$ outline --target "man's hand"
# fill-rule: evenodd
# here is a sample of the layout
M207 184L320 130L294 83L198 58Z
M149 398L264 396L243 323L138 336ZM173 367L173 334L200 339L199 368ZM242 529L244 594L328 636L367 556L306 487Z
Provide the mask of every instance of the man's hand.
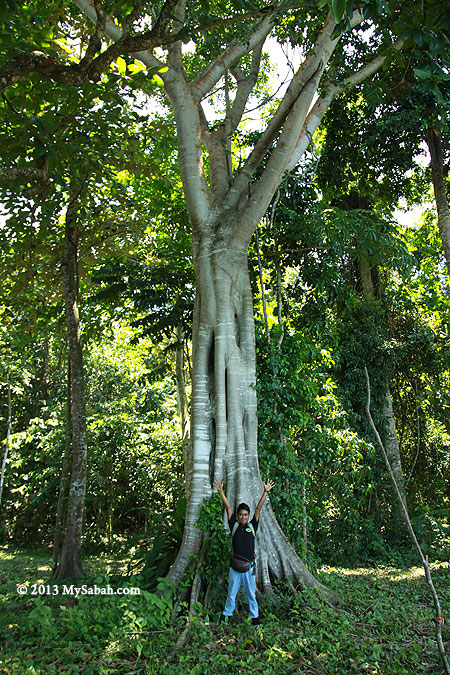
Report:
M264 490L255 510L255 517L258 522L259 520L261 509L262 507L266 498L266 496L269 492L274 486L274 484L271 480L267 480L269 481L264 485Z
M219 482L219 479L215 479L213 482L213 486L216 487L219 493L225 508L227 512L228 519L230 519L232 514L232 511L229 503L224 492L223 485L223 480Z
M221 494L223 491L223 481L224 480L220 481L217 479L215 479L213 483L213 485Z
M264 489L266 493L270 492L270 491L274 486L275 485L273 481L269 480L268 481L264 486Z

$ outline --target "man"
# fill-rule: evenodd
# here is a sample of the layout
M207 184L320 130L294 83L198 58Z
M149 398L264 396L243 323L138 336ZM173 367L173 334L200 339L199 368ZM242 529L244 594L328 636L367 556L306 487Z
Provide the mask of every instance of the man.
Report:
M258 503L252 519L249 523L250 510L248 504L242 503L237 507L237 520L232 510L223 489L223 481L215 480L214 485L218 490L227 513L230 530L232 534L233 556L230 563L227 601L220 621L227 621L227 617L231 616L234 610L236 597L242 582L249 604L249 613L252 623L256 628L260 625L258 605L256 599L256 580L254 555L255 547L255 537L258 527L261 509L268 493L273 488L274 484L270 479L264 486L264 491Z

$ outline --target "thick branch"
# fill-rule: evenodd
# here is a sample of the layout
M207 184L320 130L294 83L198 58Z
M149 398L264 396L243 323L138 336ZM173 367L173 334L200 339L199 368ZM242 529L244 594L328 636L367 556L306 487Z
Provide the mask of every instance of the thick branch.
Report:
M110 16L104 18L104 34L115 42L93 61L91 68L106 69L112 61L122 54L131 54L135 59L139 60L149 67L161 67L165 65L149 52L157 46L177 41L177 35L167 35L166 30L172 18L171 13L179 0L166 0L156 21L151 30L136 36L130 37L128 26L124 32ZM72 0L93 23L97 24L97 14L93 3L89 0Z
M178 0L166 0L153 28L140 36L130 37L128 33L124 34L111 18L106 16L100 3L96 0L95 4L87 0L73 0L77 5L96 26L95 32L91 37L85 54L80 63L67 64L59 61L56 57L37 51L19 54L3 66L0 70L0 91L3 91L29 73L38 72L55 81L76 86L88 81L98 81L102 73L122 54L131 54L149 67L162 67L164 64L154 57L148 50L177 40L177 35L165 35L171 17L171 13ZM104 34L114 40L113 44L94 58L101 48L101 38Z
M330 37L335 27L335 21L329 16L326 24L313 49L293 77L277 109L265 130L256 143L245 164L229 191L225 204L227 208L235 207L241 198L242 194L246 192L249 182L255 171L273 143L296 101L302 94L305 87L317 71L320 64L323 69L327 63L339 39L331 40Z
M28 182L39 182L48 180L48 176L46 171L42 169L22 166L4 167L0 166L0 182L19 180L25 180Z
M232 105L228 121L229 127L226 131L230 134L236 130L240 122L246 106L249 97L257 81L260 67L261 57L264 39L253 49L251 66L249 74L245 76L237 69L231 71L237 82L237 89L234 101Z
M291 171L295 167L310 143L313 135L322 120L325 113L335 97L341 93L346 89L361 83L377 72L382 66L385 60L385 56L378 55L369 63L358 71L347 78L342 82L338 84L330 84L324 86L325 92L322 96L318 98L307 117L298 139L287 168L287 171ZM394 49L401 49L404 40L396 40L391 47Z
M181 40L178 40L169 46L169 60L170 64L184 74L187 80L182 58L182 44ZM185 20L186 4L186 0L181 0L176 6L173 13L176 20L174 22L174 27L177 33L180 31L183 26Z
M272 27L272 16L267 16L262 20L257 28L249 38L244 42L234 43L220 54L217 59L206 67L201 74L194 79L191 86L193 94L200 100L205 96L234 64L241 58L256 48L260 43L264 42Z
M203 165L201 131L202 127L198 104L193 98L188 84L181 73L173 69L167 73L165 90L173 106L176 122L180 172L185 194L186 201L193 228L202 228L208 220L211 194L204 175Z
M39 72L49 77L58 81L73 83L73 78L76 77L71 67L60 65L54 56L50 56L40 51L34 51L32 52L19 54L4 65L0 70L0 91L4 91L9 87L14 84L27 74L33 72Z
M82 70L87 69L97 53L100 52L102 44L102 38L104 34L106 19L106 15L100 0L94 0L94 4L96 12L97 18L94 32L91 36L89 43L83 58L79 65Z
M22 191L25 197L30 199L38 195L43 199L53 190L53 182L48 176L47 171L43 169L25 166L0 167L0 182L18 181L22 183L31 183L31 186Z

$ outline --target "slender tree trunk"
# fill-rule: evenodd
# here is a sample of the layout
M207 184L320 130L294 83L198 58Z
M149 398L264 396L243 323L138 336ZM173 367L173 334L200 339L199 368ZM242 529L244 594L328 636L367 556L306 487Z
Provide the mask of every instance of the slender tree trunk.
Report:
M72 200L67 211L65 225L65 245L63 262L61 266L69 344L69 353L71 372L72 430L72 470L70 482L65 535L61 559L56 575L57 579L82 576L85 574L81 560L82 529L85 499L86 481L86 467L87 453L85 395L82 346L79 322L77 277L77 251L76 210L77 194Z
M9 451L10 444L11 424L11 385L8 381L7 398L7 431L5 447L2 463L0 475L0 507L2 497L7 459Z
M378 443L385 461L393 486L404 521L412 541L417 551L424 569L425 577L431 592L436 613L435 622L435 632L439 651L446 675L450 675L450 665L446 655L445 646L442 634L442 628L444 624L444 618L439 597L436 591L432 578L427 556L424 555L416 535L409 516L408 510L401 493L397 485L395 476L389 461L388 455L373 420L370 409L371 399L370 379L368 374L367 367L364 367L367 391L366 411L369 421Z
M40 385L40 407L42 408L46 403L48 398L49 392L49 339L47 336L44 341L43 349L44 353L44 358L42 368L41 380Z
M60 544L62 527L64 506L66 491L66 487L69 463L71 444L71 383L70 360L69 361L67 372L67 387L66 410L65 446L61 472L57 510L54 535L52 573L55 574L58 566Z
M223 231L217 225L215 235L193 243L194 263L197 281L197 294L194 311L193 340L193 368L192 415L193 466L182 547L169 575L174 583L178 584L193 554L199 552L203 533L196 525L201 502L211 496L213 478L224 479L228 500L232 506L246 500L253 512L263 489L259 470L257 448L257 426L255 380L255 342L252 297L247 265L247 247L229 246ZM335 600L333 595L314 579L285 538L277 522L269 502L262 511L257 541L257 572L260 588L267 591L271 588L270 574L277 578L285 577L301 587L321 587L329 600Z
M441 140L431 124L430 125L427 134L427 142L430 153L431 159L432 179L435 197L438 219L439 230L442 241L444 253L446 260L448 273L450 276L450 213L444 178L443 165L443 157Z
M113 497L112 482L112 478L111 476L112 466L109 471L109 478L108 497L109 499L107 511L107 524L108 544L111 549L112 544L113 532L113 512L112 503Z
M396 482L402 496L403 501L406 505L405 486L405 482L401 460L400 446L397 432L394 413L389 379L386 373L385 382L385 391L382 414L384 420L384 424L382 432L383 436L383 441ZM367 298L374 298L376 294L372 277L372 269L369 261L368 257L360 261L360 275L363 295ZM397 515L400 521L403 522L402 510L397 507Z
M384 404L382 413L385 425L382 433L385 449L399 490L402 496L402 500L406 505L405 484L405 480L402 467L399 443L397 433L390 389L387 382L387 387L384 400ZM402 509L399 507L397 510L397 514L400 520L403 521Z
M307 503L306 480L306 476L307 475L303 474L302 489L302 520L303 542L303 556L307 557L308 551L308 532L307 509Z

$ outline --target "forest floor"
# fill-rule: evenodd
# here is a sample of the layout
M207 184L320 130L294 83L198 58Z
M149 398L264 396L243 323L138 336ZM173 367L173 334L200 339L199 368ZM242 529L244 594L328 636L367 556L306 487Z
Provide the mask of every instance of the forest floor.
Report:
M126 674L191 674L196 675L246 673L320 675L415 675L444 673L434 638L435 613L422 568L379 565L352 568L322 567L318 573L320 579L341 597L343 613L336 613L314 596L300 594L295 597L279 589L270 597L260 599L264 628L257 633L245 617L245 599L241 606L241 613L224 626L218 624L221 606L208 613L202 610L190 621L188 639L181 650L175 647L187 621L182 613L175 613L171 593L163 589L159 597L144 590L134 596L135 580L125 579L126 562L105 555L87 558L88 584L56 586L49 581L51 553L48 549L36 551L0 547L0 673L23 674L83 673L87 675ZM445 617L450 605L450 571L448 562L434 562L431 568ZM442 628L448 654L450 650L450 621Z

